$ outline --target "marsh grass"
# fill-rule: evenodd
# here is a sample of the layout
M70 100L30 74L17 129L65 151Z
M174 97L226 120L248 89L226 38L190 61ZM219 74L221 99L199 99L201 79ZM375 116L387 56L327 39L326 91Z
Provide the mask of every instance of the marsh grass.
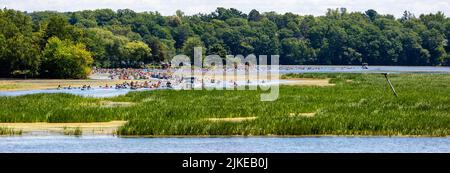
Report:
M9 135L21 135L22 133L22 131L20 130L15 130L11 128L4 127L0 127L0 136Z
M260 102L260 94L268 91L237 91L215 90L184 91L164 90L137 92L131 92L126 95L104 99L88 98L66 94L39 94L16 97L0 97L0 122L97 122L117 120L129 121L117 131L118 135L409 135L446 136L450 135L450 75L438 74L392 74L390 78L398 93L398 98L393 96L383 76L379 74L288 74L282 78L329 78L335 85L331 87L297 86L281 86L279 98L272 102ZM203 121L208 118L232 118L234 117L258 117L252 121L230 122L219 122ZM99 107L102 102L122 102L133 103L128 106ZM291 116L314 112L314 117L298 116Z
M82 134L82 129L79 127L72 128L64 127L63 130L64 135L79 136L83 135Z

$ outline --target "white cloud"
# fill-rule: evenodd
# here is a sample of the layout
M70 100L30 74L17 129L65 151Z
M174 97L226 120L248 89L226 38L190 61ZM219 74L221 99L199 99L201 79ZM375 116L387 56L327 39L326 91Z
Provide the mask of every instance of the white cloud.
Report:
M261 12L274 11L281 13L290 12L301 14L323 15L328 8L337 8L344 7L351 11L365 11L368 9L374 9L383 14L393 14L397 17L401 16L405 10L410 11L415 14L428 13L434 13L438 11L443 11L446 15L450 14L450 0L379 0L375 1L359 0L251 0L243 1L221 0L94 0L5 0L1 0L0 6L25 11L41 11L45 10L66 11L76 11L88 9L110 8L114 10L128 8L137 11L157 11L164 15L173 15L178 8L186 13L184 14L211 13L218 7L235 8L247 13L252 9L256 9Z

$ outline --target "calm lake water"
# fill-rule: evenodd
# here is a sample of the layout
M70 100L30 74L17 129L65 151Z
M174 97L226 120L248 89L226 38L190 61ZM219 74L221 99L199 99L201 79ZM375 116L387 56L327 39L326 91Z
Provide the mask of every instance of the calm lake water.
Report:
M296 65L294 66L290 66L282 65L279 69L280 74L295 73L450 73L450 67L445 67L423 66L370 66L366 69L364 69L360 66L300 66Z
M422 138L404 137L298 137L294 138L274 137L228 137L206 138L122 138L110 136L83 136L79 137L65 136L16 136L14 137L0 137L0 152L4 153L31 152L55 152L60 153L71 152L85 152L104 153L108 152L119 153L206 153L240 152L251 153L305 153L340 152L365 152L388 153L408 152L419 153L433 152L444 153L450 153L450 138L430 138L426 137Z

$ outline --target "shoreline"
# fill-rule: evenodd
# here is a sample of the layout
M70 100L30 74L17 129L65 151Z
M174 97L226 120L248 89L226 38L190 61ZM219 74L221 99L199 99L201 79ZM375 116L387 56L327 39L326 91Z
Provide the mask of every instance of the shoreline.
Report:
M105 86L106 84L110 86L121 83L126 82L137 81L141 82L142 81L155 81L155 79L151 79L143 80L145 79L133 80L120 80L98 79L6 79L2 78L0 81L0 92L26 91L35 90L48 90L57 89L58 85L60 85L63 87L71 86L74 87L81 87L84 85L90 85L96 88L99 86Z
M235 138L233 137L240 138L313 138L318 137L316 138L325 137L344 137L348 138L353 137L358 138L371 137L369 138L386 137L408 138L430 138L428 137L437 138L450 138L450 135L444 136L440 136L418 135L389 135L391 136L385 135L387 136L379 135L246 135L248 136L242 135L135 135L137 136L129 135L113 135L115 136L123 138Z
M334 138L450 138L450 135L444 136L419 135L118 135L113 133L109 134L93 134L71 135L66 135L59 133L49 133L45 135L32 135L28 134L16 135L0 135L0 139L3 137L28 137L33 136L31 137L50 136L63 136L86 137L107 137L128 138L321 138L325 137Z
M380 134L368 135L348 135L344 134L340 135L336 134L322 134L300 135L276 135L272 134L262 135L123 135L117 134L118 129L124 126L129 121L119 120L113 120L115 121L101 122L68 123L33 122L29 123L18 122L14 123L0 123L0 128L6 128L21 133L17 134L6 134L0 135L0 139L3 137L20 136L24 137L29 136L88 136L92 137L95 136L111 136L123 138L232 138L236 137L241 138L302 138L329 137L344 137L348 138L355 137L359 138L370 137L384 137L415 138L425 138L429 137L438 138L448 138L450 135L443 136L433 135L392 135L384 135ZM68 133L75 129L78 129L82 132L79 134Z
M21 122L13 123L0 123L0 128L6 128L16 132L21 132L18 134L6 134L0 135L0 139L3 137L20 136L24 137L29 136L88 136L111 136L123 138L232 138L236 137L241 138L301 138L328 137L344 137L348 138L355 137L359 138L370 137L384 137L415 138L425 138L429 137L438 138L448 138L450 135L443 136L433 135L384 135L380 134L368 135L348 135L344 134L340 135L336 134L328 134L296 135L276 135L272 134L262 135L123 135L117 134L117 130L126 124L129 121L117 120L113 120L115 121L103 122L68 123L60 123L38 122L25 123ZM78 129L82 132L79 134L68 133L75 129Z
M103 86L106 84L113 86L119 83L136 81L140 82L147 81L156 81L155 79L151 79L145 80L142 79L138 80L99 80L95 79L83 80L56 80L36 79L16 80L0 79L0 92L18 92L46 90L57 90L57 85L66 86L70 85L73 87L80 87L86 84L92 85L94 90L99 89L98 86ZM296 78L294 79L279 79L285 82L280 82L279 85L309 86L320 86L324 87L329 86L334 86L334 84L329 83L330 79L324 79L302 78ZM61 89L61 91L65 91L65 89ZM77 90L76 88L72 90Z
M9 129L14 131L18 131L22 134L17 134L15 135L22 136L37 134L42 134L46 135L51 134L60 134L81 135L86 134L99 135L103 134L108 135L112 135L116 133L117 129L124 125L128 121L119 121L115 120L117 121L101 122L75 123L52 123L44 122L22 123L0 123L0 127ZM75 130L78 130L80 134L73 134ZM16 134L11 134L9 135L13 136Z

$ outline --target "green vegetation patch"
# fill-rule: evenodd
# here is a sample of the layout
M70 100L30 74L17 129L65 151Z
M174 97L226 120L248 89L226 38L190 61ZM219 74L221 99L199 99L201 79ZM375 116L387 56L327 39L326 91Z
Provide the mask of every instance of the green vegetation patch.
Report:
M4 127L0 127L0 136L7 135L21 135L22 133L22 131L20 130L15 130L11 128Z
M64 127L63 131L64 135L77 136L81 136L82 134L83 133L81 128L80 127L70 128Z
M117 131L118 135L407 135L448 136L450 132L450 84L449 75L441 74L400 74L390 75L390 79L398 93L399 97L393 95L383 75L379 74L307 74L314 78L320 77L332 79L336 85L331 87L297 86L281 86L278 100L271 102L260 102L260 94L268 91L257 90L253 91L201 90L180 90L164 90L132 92L126 95L110 98L88 98L65 94L40 94L15 97L0 97L0 122L100 122L116 120L127 120L128 122ZM205 119L226 120L233 118L245 119L245 117L257 117L244 121L205 121ZM115 103L126 104L126 106L100 106L105 103ZM306 76L298 75L286 75L297 78Z

